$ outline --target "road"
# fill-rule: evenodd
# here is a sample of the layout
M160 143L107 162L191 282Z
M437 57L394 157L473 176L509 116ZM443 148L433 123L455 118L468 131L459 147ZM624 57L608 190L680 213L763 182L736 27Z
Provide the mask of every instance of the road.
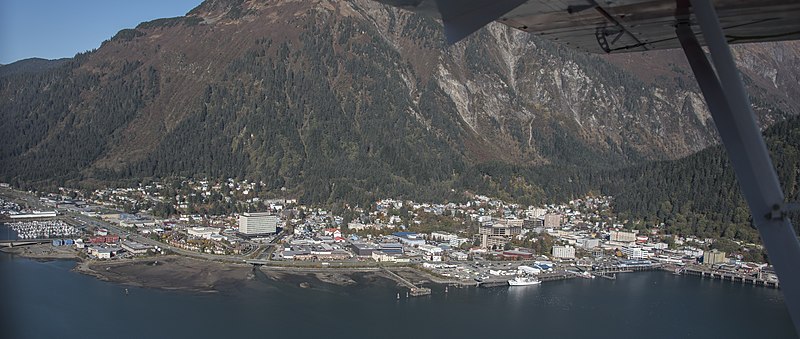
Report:
M75 224L77 220L77 227L84 228L88 226L94 226L108 229L110 233L120 235L120 238L124 238L148 245L164 248L181 255L202 259L238 263L243 263L247 258L243 256L228 255L224 256L190 251L174 247L168 244L148 238L136 233L132 233L127 230L98 218L91 217L64 209L58 209L44 205L38 198L29 193L3 188L0 191L0 196L21 205L27 205L34 209L47 210L57 209L60 214L60 218L65 221Z
M208 260L242 263L246 258L242 256L226 255L226 256L190 251L174 247L168 244L148 238L136 233L132 233L127 230L115 225L102 220L90 217L77 213L66 211L59 211L85 223L91 223L107 229L112 233L119 234L121 238L126 238L141 243L153 246L164 248L181 255Z

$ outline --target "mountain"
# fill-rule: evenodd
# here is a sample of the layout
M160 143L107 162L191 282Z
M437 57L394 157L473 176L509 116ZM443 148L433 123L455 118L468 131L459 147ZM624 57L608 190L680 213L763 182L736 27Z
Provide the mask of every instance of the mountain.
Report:
M588 55L494 24L453 47L444 46L440 23L368 1L208 0L182 17L155 20L121 31L95 51L80 54L60 67L44 72L8 75L0 79L1 135L8 136L0 149L0 179L26 185L74 185L163 176L238 177L264 181L270 190L285 189L307 202L348 201L365 202L380 196L403 196L441 200L453 197L450 187L508 188L507 195L531 201L542 201L550 174L620 168L655 160L678 159L715 144L715 132L685 59L678 50L611 56ZM760 120L765 127L800 112L800 43L773 43L735 47L734 52ZM481 173L492 166L521 168L538 173L535 181L487 182Z
M34 73L47 71L60 66L67 62L68 58L57 59L51 60L39 58L30 58L21 60L5 65L0 65L0 78L10 75L25 73Z
M732 168L722 147L716 146L679 160L651 163L619 171L603 178L596 176L590 180L597 189L615 195L615 209L627 212L631 219L644 220L652 224L664 222L672 233L697 234L709 237L725 237L757 242L757 232L751 225L750 212L742 196ZM777 123L765 131L765 137L788 203L800 201L800 118L793 117L785 121ZM792 212L791 216L796 232L800 230L800 214Z

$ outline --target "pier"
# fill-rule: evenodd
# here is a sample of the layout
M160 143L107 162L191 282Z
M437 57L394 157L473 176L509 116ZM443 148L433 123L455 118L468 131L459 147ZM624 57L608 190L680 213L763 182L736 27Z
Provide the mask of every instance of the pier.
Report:
M431 294L431 289L423 287L418 287L406 279L386 268L381 269L388 274L392 279L399 282L409 288L410 292L410 296L423 296Z
M778 280L772 281L742 274L738 274L733 272L717 271L700 267L687 267L682 270L682 273L687 275L698 276L704 279L706 278L724 281L729 281L733 283L747 284L755 286L761 286L773 288L780 288Z
M566 280L575 278L578 276L574 273L569 271L557 271L555 272L543 273L535 276L542 282L554 281L561 280ZM509 286L508 282L509 278L507 276L502 278L496 278L479 282L476 286L486 288Z
M571 272L565 271L558 271L556 272L545 273L537 275L538 279L543 282L552 281L572 279L576 277L576 274Z

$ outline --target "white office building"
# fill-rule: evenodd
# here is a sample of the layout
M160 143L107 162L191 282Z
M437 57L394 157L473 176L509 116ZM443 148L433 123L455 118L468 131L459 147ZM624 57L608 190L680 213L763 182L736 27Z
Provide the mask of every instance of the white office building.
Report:
M622 249L622 253L630 259L644 259L648 257L647 253L640 248L636 247L625 247L623 248Z
M636 233L631 232L617 231L611 231L610 234L610 239L611 241L620 242L635 242L636 240Z
M218 234L219 230L218 228L204 227L192 227L187 229L187 233L191 236L193 236L198 238L211 239L212 235Z
M267 212L262 212L258 213L243 213L239 218L239 232L246 235L252 235L273 234L277 232L277 226L279 222L279 218Z
M567 245L565 246L553 246L552 253L553 257L557 258L566 259L574 259L575 257L575 248L571 246Z

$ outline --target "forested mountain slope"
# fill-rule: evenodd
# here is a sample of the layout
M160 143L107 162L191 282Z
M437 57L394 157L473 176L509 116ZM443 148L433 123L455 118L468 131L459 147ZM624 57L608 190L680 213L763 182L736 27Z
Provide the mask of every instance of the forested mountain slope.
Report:
M270 190L283 189L307 202L346 201L364 202L377 197L396 196L433 200L451 198L453 185L482 184L481 167L504 163L558 176L571 170L594 171L686 156L715 143L715 130L681 53L672 51L614 56L586 55L499 25L492 25L453 47L444 46L439 23L369 1L208 0L183 17L155 20L121 32L94 51L76 56L63 66L44 72L13 74L0 78L0 134L4 138L0 151L0 179L20 185L77 185L164 176L235 177L264 181ZM738 46L735 51L759 118L766 126L800 112L800 43ZM534 202L548 198L542 182L558 180L541 174L538 181L516 182L508 195Z

